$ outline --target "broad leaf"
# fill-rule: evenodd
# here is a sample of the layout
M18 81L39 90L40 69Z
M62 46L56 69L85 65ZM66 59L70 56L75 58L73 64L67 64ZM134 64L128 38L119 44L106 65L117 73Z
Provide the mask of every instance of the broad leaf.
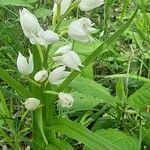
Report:
M0 5L7 5L18 6L31 7L31 5L24 0L0 0Z
M101 137L102 137L108 141L112 143L113 143L114 146L119 147L120 150L139 150L138 144L138 140L134 137L131 137L131 136L124 133L120 131L113 129L110 129L106 130L100 130L96 131L96 135L97 134ZM92 150L94 149L87 148L84 150Z
M85 128L79 124L68 120L62 119L56 119L55 121L54 119L52 126L51 126L47 129L49 129L53 131L57 131L57 132L65 134L70 137L78 141L83 143L87 146L93 150L121 150L115 146L110 142L107 141L107 139L105 139L98 135Z
M140 110L148 106L149 104L150 106L150 91L149 93L150 89L150 84L148 84L150 83L146 84L141 88L135 92L135 93L130 96L128 100L128 104L135 109Z
M100 84L99 84L92 80L81 77L79 77L77 78L70 83L69 86L76 90L76 91L85 95L88 96L95 98L97 98L104 102L108 103L109 102L113 102L114 98L115 97L111 96L108 90L109 89L107 89Z

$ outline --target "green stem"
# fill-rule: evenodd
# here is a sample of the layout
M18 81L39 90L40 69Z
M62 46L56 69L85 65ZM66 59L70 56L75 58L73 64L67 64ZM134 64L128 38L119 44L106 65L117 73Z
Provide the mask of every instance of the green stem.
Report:
M38 87L40 87L42 86L30 78L29 77L25 77L26 80L32 84Z
M52 91L47 90L43 92L43 93L51 95L56 95L56 97L59 93Z

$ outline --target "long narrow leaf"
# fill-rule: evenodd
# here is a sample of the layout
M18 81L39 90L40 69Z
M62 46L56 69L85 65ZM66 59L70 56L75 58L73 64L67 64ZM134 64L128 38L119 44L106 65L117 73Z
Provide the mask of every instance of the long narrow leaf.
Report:
M15 90L16 90L17 93L24 98L26 98L32 96L32 94L23 86L17 81L8 74L5 70L0 67L0 78L2 78L2 80L3 80L10 86Z
M120 149L116 147L105 139L90 131L79 124L68 120L62 119L57 119L53 121L53 125L48 128L49 129L53 131L55 131L68 135L70 137L83 143L94 150L118 150Z

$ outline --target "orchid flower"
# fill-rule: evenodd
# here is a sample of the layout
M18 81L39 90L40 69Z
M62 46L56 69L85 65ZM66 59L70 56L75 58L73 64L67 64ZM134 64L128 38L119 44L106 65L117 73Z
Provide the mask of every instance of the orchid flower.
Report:
M20 21L22 29L24 33L30 40L31 44L38 45L42 45L46 47L50 44L52 44L58 41L59 41L59 37L58 34L50 30L48 30L44 31L39 24L39 23L36 17L26 9L24 7L23 10L20 10Z
M91 33L93 33L97 30L91 26L95 25L91 22L91 20L89 19L84 17L82 18L81 18L72 22L69 26L68 29L68 34L71 39L79 41L86 42L92 41L94 40L92 36L91 37Z
M72 45L66 45L58 49L55 53L56 54L60 56L53 57L53 60L56 61L59 65L63 65L69 67L67 68L76 69L74 70L80 71L79 65L80 66L82 66L80 57L79 57L75 51L71 51L72 47Z
M55 85L58 85L62 83L70 73L69 71L65 71L65 66L60 66L62 67L59 67L55 69L49 74L49 79L48 77L49 82Z
M20 51L17 59L17 67L20 73L25 76L28 75L30 75L33 71L34 66L33 61L33 57L31 52L30 51L29 49L29 59L28 59L21 54L21 53Z

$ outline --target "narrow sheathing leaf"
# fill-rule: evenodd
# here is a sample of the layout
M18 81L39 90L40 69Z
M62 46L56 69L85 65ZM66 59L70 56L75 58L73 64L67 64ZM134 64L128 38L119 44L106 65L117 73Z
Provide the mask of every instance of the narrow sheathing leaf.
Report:
M91 53L92 54L88 56L82 64L83 64L84 68L90 64L91 62L92 61L101 53L103 52L112 45L121 34L127 29L134 19L138 11L138 9L137 9L129 20L115 33L111 36L98 47L95 51ZM66 79L58 88L57 91L59 92L64 90L67 86L80 72L77 71L73 71ZM83 69L82 67L81 71Z
M2 80L3 80L10 86L15 90L16 90L17 93L24 98L27 98L32 96L32 94L23 86L17 81L8 74L4 69L0 68L0 78L2 78Z
M90 131L79 124L68 120L62 119L55 119L53 122L52 126L49 127L50 130L65 134L70 137L74 139L83 143L94 150L120 150L120 149L112 144L105 139Z

